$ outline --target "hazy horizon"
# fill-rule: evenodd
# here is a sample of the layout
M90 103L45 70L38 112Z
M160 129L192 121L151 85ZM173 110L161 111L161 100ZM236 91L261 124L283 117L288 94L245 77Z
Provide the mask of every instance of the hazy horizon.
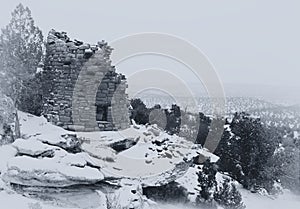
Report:
M300 103L299 89L300 91L299 72L300 64L298 60L300 45L300 30L297 24L300 17L298 10L300 2L295 0L290 0L281 2L250 0L241 1L235 0L225 1L190 1L186 3L168 0L163 2L155 0L150 2L143 2L136 0L130 0L125 2L109 1L98 1L92 0L88 2L75 0L71 1L67 0L38 1L20 0L2 1L1 10L0 27L4 28L11 18L11 12L19 2L31 9L36 25L42 29L45 37L51 28L61 31L66 31L71 38L82 40L86 42L93 43L103 39L109 42L127 35L144 32L158 32L170 34L180 37L194 44L210 59L223 83L227 95L241 95L263 97L267 99L273 98L278 96L277 100L294 100ZM129 65L119 65L117 70L129 76L133 71L150 67L161 67L161 62L151 58L148 62L135 60ZM193 78L182 72L178 72L179 77L186 77L184 79L192 89L202 88L194 84ZM178 65L164 64L164 68L172 72L177 72Z

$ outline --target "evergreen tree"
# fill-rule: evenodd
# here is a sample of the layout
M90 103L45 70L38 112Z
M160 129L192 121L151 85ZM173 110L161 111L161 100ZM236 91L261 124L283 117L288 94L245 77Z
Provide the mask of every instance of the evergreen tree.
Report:
M181 114L180 107L175 104L174 103L170 109L162 109L160 105L158 105L158 104L151 108L147 108L146 106L141 99L137 98L138 99L132 99L131 102L131 114L130 119L132 119L138 124L155 124L159 127L164 130L168 133L172 135L173 134L177 134L180 132L181 120Z
M34 78L37 71L38 64L42 61L43 51L43 38L41 30L35 26L34 21L31 15L31 12L28 7L25 7L20 3L12 13L12 18L10 22L2 31L0 38L0 49L1 83L1 87L4 93L13 99L16 107L20 108L20 100L22 92L27 86L25 85L26 81ZM18 138L20 135L18 125L18 120L17 118L16 133ZM38 89L31 89L36 91Z
M207 206L211 207L215 206L214 203L214 193L216 192L217 188L217 183L216 179L217 167L215 163L211 163L209 159L203 163L202 171L198 171L198 179L199 185L198 185L200 189L199 194L196 199L196 203L201 206Z
M161 186L147 187L143 188L143 194L148 197L146 198L153 199L154 201L165 202L175 202L186 203L189 201L188 198L188 191L183 187L178 184L179 183L174 182L170 182L170 183Z
M4 93L12 98L16 107L22 109L21 106L20 100L23 90L27 88L25 82L34 77L36 72L37 67L42 58L42 45L43 39L41 31L35 26L29 9L21 4L19 4L13 12L11 21L2 31L0 38L1 52L0 57L2 69L1 70L1 82ZM20 134L18 128L18 119L16 120L16 132L17 138ZM31 89L35 91L40 88L38 88Z
M278 149L274 156L274 159L272 163L275 165L276 174L281 183L283 187L291 190L297 193L300 193L300 160L299 162L300 154L300 148L299 139L295 139L290 137L286 137L283 141L283 143L280 148L281 149Z
M131 102L131 109L132 107L130 119L132 119L138 124L145 124L149 123L149 112L146 106L141 99L137 98L138 99L132 99Z
M26 8L20 3L12 13L12 18L9 24L2 30L2 34L0 35L1 57L2 73L5 78L5 85L10 88L5 89L7 94L13 98L17 96L14 94L21 90L24 81L34 77L36 73L38 65L42 60L43 50L42 46L43 42L43 38L42 33L40 29L34 25L34 21L31 16L31 12L27 6Z
M267 173L266 171L278 145L278 136L274 130L270 129L261 122L259 118L255 118L245 113L236 113L230 125L230 131L225 131L216 153L220 158L219 164L222 171L228 172L233 178L238 180L245 188L254 191L264 188L270 192L276 179L272 173Z
M165 110L166 115L167 119L167 123L165 129L169 134L178 134L180 132L181 120L181 114L180 107L175 104L173 104L170 110Z
M204 113L199 113L199 128L197 137L196 142L197 144L201 144L202 146L204 145L208 135L211 122L211 119L203 114Z
M226 209L244 209L245 207L242 201L242 197L241 195L234 184L230 182L230 180L229 179L225 179L223 182L221 187L219 187L218 191L215 195L214 198L217 203Z
M228 179L224 180L221 186L219 187L216 179L216 175L218 170L218 166L214 163L212 163L208 160L204 162L201 172L200 170L198 173L198 179L200 191L196 199L196 203L201 207L213 208L217 208L216 202L217 203L226 209L244 209L245 207L242 201L242 197L234 184Z
M43 108L43 103L42 98L43 100L42 85L42 79L41 81L42 72L38 72L35 76L35 77L26 81L24 81L24 84L25 88L22 88L20 94L18 101L19 101L19 110L30 113L34 115L40 116L42 112Z

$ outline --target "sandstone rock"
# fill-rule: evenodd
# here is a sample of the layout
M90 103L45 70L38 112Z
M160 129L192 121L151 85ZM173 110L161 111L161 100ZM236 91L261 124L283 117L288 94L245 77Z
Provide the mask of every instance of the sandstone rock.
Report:
M77 153L81 151L81 146L82 142L80 138L76 138L78 137L74 134L66 134L61 136L61 137L66 140L60 142L54 145L61 147L69 152L73 153Z
M34 197L32 198L37 199L41 202L46 202L47 207L54 208L60 208L93 209L107 209L107 201L106 194L102 191L93 189L83 186L74 187L70 188L56 188L34 187L23 187L18 186L17 190L21 192L25 196ZM45 207L29 207L32 209L39 209ZM55 207L51 207L52 205Z
M135 139L136 138L124 138L126 139L109 144L110 147L116 151L119 152L126 150L133 146L138 142L139 138Z
M123 179L120 184L122 185L120 189L116 190L114 193L110 194L107 195L107 197L109 204L108 208L121 209L150 209L151 201L147 200L147 199L143 194L142 188L138 181L134 181L125 179Z
M86 154L70 154L62 150L58 151L55 151L55 154L53 158L37 158L26 156L18 156L12 159L8 162L7 169L2 178L7 182L16 184L29 186L52 187L65 187L73 185L84 184L93 184L99 181L103 180L104 176L97 168L88 166L91 162Z
M19 156L20 155L28 155L34 157L42 156L46 156L48 157L54 155L54 152L57 150L61 150L57 147L50 146L45 144L40 141L32 139L18 139L11 145L17 150Z

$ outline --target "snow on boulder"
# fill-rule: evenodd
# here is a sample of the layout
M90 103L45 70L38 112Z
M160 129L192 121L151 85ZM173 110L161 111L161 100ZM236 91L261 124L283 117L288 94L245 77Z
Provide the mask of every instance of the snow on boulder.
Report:
M17 150L11 146L9 145L2 145L4 146L0 146L0 174L4 172L5 170L6 172L7 166L7 162L13 158L17 155Z
M45 144L40 141L33 139L26 139L28 140L23 139L19 138L21 139L17 139L12 145L17 151L19 156L20 155L28 155L33 157L44 156L48 156L53 155L55 150L61 150L57 147L50 146Z
M81 152L81 139L77 138L76 134L67 133L69 134L64 134L59 136L60 141L58 142L52 142L47 139L37 138L40 140L51 145L57 146L62 148L63 149L67 150L68 152L75 153Z
M44 208L53 207L58 207L61 209L71 208L78 209L107 209L107 201L106 194L102 191L97 188L90 188L87 186L79 185L81 186L76 186L64 188L44 187L31 187L19 186L15 187L18 194L22 194L23 196L31 198L35 200L38 200L41 205L48 205ZM15 209L20 209L19 207Z
M150 209L153 202L149 200L143 195L143 191L141 186L139 182L133 180L123 179L121 182L121 187L112 193L107 195L107 199L109 203L108 208L120 209Z
M202 172L203 165L192 165L188 170L182 177L178 178L175 182L179 184L179 185L187 190L188 196L189 201L194 202L196 202L196 199L199 194L199 191L201 191L201 188L198 179L198 173ZM217 172L216 176L216 180L218 187L222 187L222 183L223 183L225 179L232 179L230 177L225 175L218 172Z
M77 133L78 137L82 140L81 149L94 157L107 161L111 161L111 162L115 161L117 153L128 149L136 145L140 138L141 134L132 131L132 129L124 129L126 130L118 131L93 132L81 132Z
M199 146L176 135L170 135L155 126L140 126L137 128L133 126L127 129L120 131L94 132L74 133L53 125L49 123L43 118L20 112L22 134L27 139L18 139L12 146L18 150L18 156L9 161L6 176L7 181L18 184L25 185L48 186L57 186L62 187L77 184L89 184L103 180L114 179L118 181L124 179L139 180L142 187L164 185L177 179L184 175L193 161L199 154L209 155L203 150L202 152Z
M99 181L103 180L104 176L100 170L101 164L104 164L98 159L94 158L87 153L81 151L81 146L80 139L73 133L48 123L43 117L37 117L27 113L19 112L20 118L22 138L18 139L11 145L7 145L6 150L10 150L10 153L4 152L6 157L4 162L0 164L3 179L7 182L27 186L56 187L63 187L80 184L93 184Z
M115 161L116 157L116 151L111 148L101 144L96 141L91 141L93 142L84 142L81 147L83 151L84 151L90 155L100 160L108 162L112 162Z
M123 151L118 153L114 153L114 157L112 161L106 161L101 170L107 179L134 179L139 180L142 186L158 186L163 185L175 180L184 174L188 169L194 158L199 155L197 151L199 147L181 137L174 135L172 136L162 131L158 131L155 127L147 126L140 126L139 129L132 127L123 131L113 132L101 132L97 134L95 133L78 133L79 136L83 138L83 146L85 151L89 151L95 153L98 151L94 148L103 146L103 139L112 139L105 143L107 144L129 138L137 139L136 144ZM84 138L88 138L94 146L90 146L90 150L86 149L85 140ZM100 152L97 154L101 157L102 153ZM104 153L105 156L108 153Z
M197 151L198 155L199 154L198 162L201 163L205 162L206 160L210 160L210 162L216 163L219 159L220 158L207 150L208 149L203 148L198 150Z
M19 115L21 127L22 138L29 139L38 140L46 144L56 146L66 150L69 152L76 153L81 152L81 139L77 137L77 136L74 132L68 131L60 127L54 125L48 122L43 116L39 117L26 113L19 111Z
M37 201L36 199L32 198L25 197L24 195L20 194L16 194L10 191L9 192L5 191L1 191L3 192L0 192L0 196L1 208L10 209L65 209L65 207L61 207L56 204L52 205L48 203L44 203L43 201ZM68 207L68 209L78 209L78 207ZM108 209L105 207L97 207L99 208L94 208L97 209ZM84 208L87 209L89 208Z
M3 175L3 179L7 182L22 185L32 186L53 187L64 187L79 184L92 184L97 182L105 178L98 168L93 164L93 160L85 153L72 154L67 152L63 150L54 150L54 156L50 158L49 157L41 158L37 158L26 156L19 156L15 157L8 161L7 167L7 171Z
M177 183L188 191L188 197L191 202L195 202L198 194L201 189L197 186L199 185L198 178L198 174L197 174L200 170L198 166L193 166L189 168L185 175L184 175L176 180Z

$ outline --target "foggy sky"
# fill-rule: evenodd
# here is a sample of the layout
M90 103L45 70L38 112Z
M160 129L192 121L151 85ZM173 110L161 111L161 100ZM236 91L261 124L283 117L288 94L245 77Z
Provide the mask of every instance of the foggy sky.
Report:
M283 1L273 0L225 0L212 1L204 0L185 1L167 0L153 0L149 1L133 0L120 1L112 0L107 1L95 0L84 1L80 0L1 0L0 15L0 27L3 28L9 21L11 17L10 13L20 1L30 8L36 24L42 29L45 37L50 29L62 30L68 32L69 36L86 42L95 43L100 40L104 39L109 42L126 35L143 32L161 32L175 35L183 38L193 43L206 54L215 67L223 83L230 85L250 86L248 85L269 86L269 92L276 94L276 90L281 91L283 86L293 96L299 95L300 85L300 64L299 60L300 50L300 29L299 25L300 15L300 2L296 0L287 0Z

